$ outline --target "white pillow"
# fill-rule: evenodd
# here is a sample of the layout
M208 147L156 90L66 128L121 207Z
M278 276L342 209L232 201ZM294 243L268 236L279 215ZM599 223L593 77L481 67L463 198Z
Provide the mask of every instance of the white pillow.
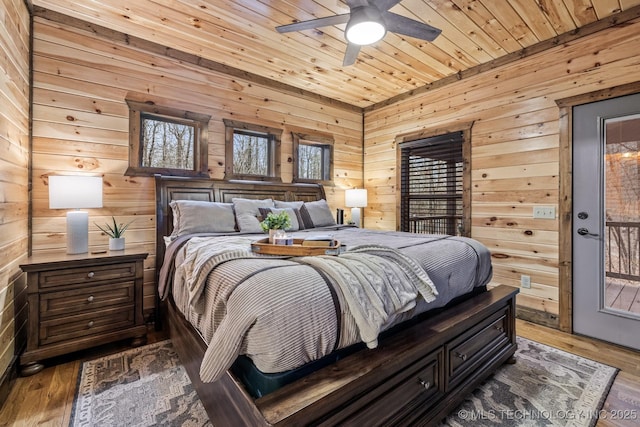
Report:
M175 200L170 202L173 214L173 231L171 235L172 239L186 234L199 233L228 232L235 232L236 228L233 204L227 203L187 200Z
M235 212L235 216L238 227L241 232L258 233L263 233L258 217L260 216L259 208L273 208L274 204L272 199L267 199L259 200L253 199L233 198L232 200Z

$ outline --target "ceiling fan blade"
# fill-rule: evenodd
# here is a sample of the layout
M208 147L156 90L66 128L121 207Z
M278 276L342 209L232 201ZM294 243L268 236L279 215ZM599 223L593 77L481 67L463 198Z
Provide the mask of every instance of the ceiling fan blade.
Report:
M354 64L361 48L361 46L356 44L350 43L348 43L343 62L343 66L348 66Z
M387 30L396 33L424 40L429 41L433 41L441 32L441 30L432 26L406 17L390 12L384 12L383 15L386 25Z
M346 4L351 8L362 6L367 6L371 3L370 2L369 0L345 0ZM371 0L374 1L376 0ZM400 1L402 0L398 0Z
M289 32L312 29L320 27L343 24L348 22L350 15L348 12L347 14L343 14L326 17L284 25L276 27L276 30L281 33Z
M382 12L387 11L397 4L401 2L403 0L371 0L371 4L374 5Z

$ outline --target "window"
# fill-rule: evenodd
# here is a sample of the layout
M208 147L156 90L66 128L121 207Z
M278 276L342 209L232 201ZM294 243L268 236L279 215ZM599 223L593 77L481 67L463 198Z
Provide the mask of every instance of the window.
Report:
M293 141L294 182L313 182L326 184L331 182L333 173L333 139L325 136L292 133Z
M156 105L127 100L130 111L130 117L129 136L130 140L129 157L129 167L124 175L133 176L158 174L185 176L208 176L207 145L208 123L211 116Z
M281 130L258 125L247 124L228 120L224 120L225 125L226 157L225 179L238 179L267 180L271 181L280 180L280 160Z
M464 192L465 177L468 173L465 167L463 150L464 145L464 132L455 132L442 135L400 143L401 183L400 230L409 232L457 235L469 235L469 212L465 212L465 198L470 196Z

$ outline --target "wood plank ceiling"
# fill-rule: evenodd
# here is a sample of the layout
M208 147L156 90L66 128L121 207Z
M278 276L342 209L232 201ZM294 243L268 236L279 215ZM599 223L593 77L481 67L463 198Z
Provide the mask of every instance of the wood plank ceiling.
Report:
M441 35L432 43L390 33L375 45L363 47L355 65L343 67L342 63L346 44L343 34L344 25L284 34L275 31L275 26L349 12L347 5L338 0L33 0L33 5L185 52L292 87L305 90L362 108L368 107L447 78L496 62L505 57L526 54L528 48L570 40L581 26L595 28L594 22L600 21L598 28L617 23L611 16L636 16L640 0L403 0L390 11L425 22L442 30Z

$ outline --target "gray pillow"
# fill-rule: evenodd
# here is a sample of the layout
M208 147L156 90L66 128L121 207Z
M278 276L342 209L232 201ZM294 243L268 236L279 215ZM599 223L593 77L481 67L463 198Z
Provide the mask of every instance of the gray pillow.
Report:
M242 232L257 233L263 233L258 217L260 216L259 208L270 208L274 207L273 199L267 199L259 200L253 199L233 198L232 200L235 212L236 221L239 229Z
M321 200L310 202L305 202L304 205L315 227L320 227L325 226L336 225L336 222L326 200L322 199Z
M224 203L188 200L178 200L169 202L173 213L173 231L170 237L175 238L186 234L216 232L235 232L236 228L234 211L232 203Z
M294 201L288 202L276 200L274 202L276 208L288 208L299 209L303 206L304 202L302 201Z

